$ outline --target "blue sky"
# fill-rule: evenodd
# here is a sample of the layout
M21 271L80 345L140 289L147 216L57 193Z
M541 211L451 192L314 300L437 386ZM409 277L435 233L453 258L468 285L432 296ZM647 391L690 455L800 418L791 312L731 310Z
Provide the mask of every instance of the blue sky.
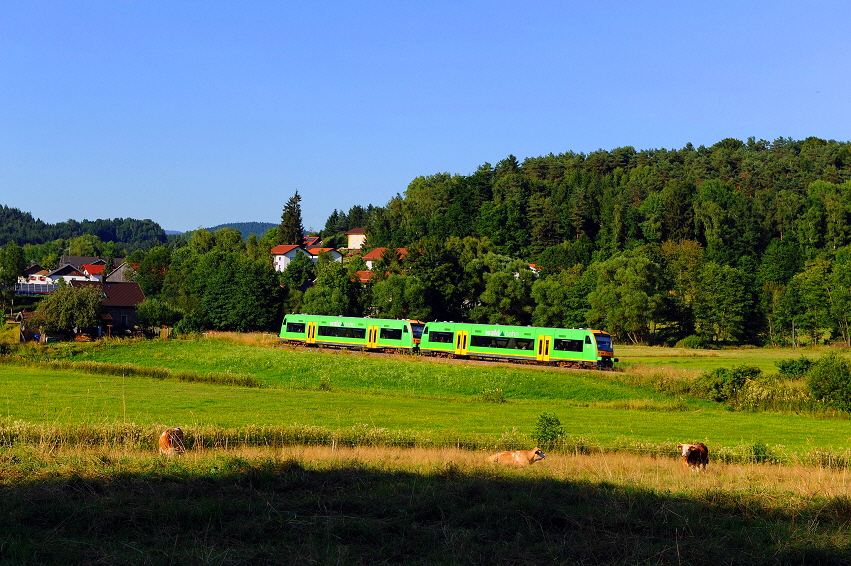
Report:
M726 137L851 139L851 4L842 1L628 2L340 1L4 0L0 5L0 203L29 212L47 222L117 217L150 218L171 231L243 221L279 222L284 204L298 189L305 226L321 229L333 209L347 210L353 205L384 205L418 176L444 172L470 174L480 165L505 159L630 146L641 149L710 145Z

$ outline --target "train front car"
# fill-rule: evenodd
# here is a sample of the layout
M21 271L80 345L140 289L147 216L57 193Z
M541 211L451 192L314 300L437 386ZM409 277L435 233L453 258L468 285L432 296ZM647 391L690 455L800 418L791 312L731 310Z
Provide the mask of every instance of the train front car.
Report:
M597 346L597 367L604 369L608 369L613 368L613 363L618 361L618 359L614 357L614 351L612 337L608 333L597 330L592 330L591 332Z
M536 345L538 361L552 363L562 367L607 369L613 367L612 362L616 361L613 356L611 336L601 331L585 329L538 328L538 337Z

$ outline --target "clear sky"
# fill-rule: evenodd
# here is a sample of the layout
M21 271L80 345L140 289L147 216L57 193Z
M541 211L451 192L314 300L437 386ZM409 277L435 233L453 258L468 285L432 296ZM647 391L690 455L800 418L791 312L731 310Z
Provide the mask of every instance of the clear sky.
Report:
M630 146L641 149L710 145L726 137L851 139L851 3L844 0L671 2L651 1L387 1L1 0L0 5L0 202L48 222L119 217L150 218L169 230L187 230L230 222L278 222L287 199L299 191L305 227L321 229L332 210L370 204L383 206L417 176L446 172L466 175L513 154L518 158Z

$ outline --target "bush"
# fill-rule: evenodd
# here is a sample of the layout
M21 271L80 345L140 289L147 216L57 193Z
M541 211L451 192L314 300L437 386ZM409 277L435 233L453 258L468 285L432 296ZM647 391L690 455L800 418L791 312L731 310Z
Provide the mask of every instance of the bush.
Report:
M829 406L845 411L851 411L851 368L848 361L834 352L829 352L814 363L808 374L808 386L814 399L825 402Z
M787 379L798 379L802 378L806 375L813 365L814 361L802 355L799 359L794 359L782 360L775 363L779 370L780 376Z
M753 366L739 366L731 369L721 367L703 374L697 379L697 387L710 399L719 402L726 402L735 399L749 380L759 379L762 370Z
M554 413L544 412L539 417L535 427L534 437L537 442L539 447L543 447L552 448L556 443L560 439L564 436L564 429L559 419Z
M705 341L700 337L696 335L690 335L677 342L676 345L677 348L702 349L706 347Z

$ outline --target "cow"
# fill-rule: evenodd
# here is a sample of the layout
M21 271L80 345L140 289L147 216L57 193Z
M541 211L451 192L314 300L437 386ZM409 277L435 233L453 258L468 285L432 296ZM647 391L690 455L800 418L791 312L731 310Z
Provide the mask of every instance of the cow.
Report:
M682 465L684 470L689 469L699 471L704 470L709 461L709 454L708 449L704 443L697 443L693 444L684 444L678 445L678 449L682 452Z
M185 452L184 437L183 432L181 428L176 427L167 429L159 436L159 453L166 455L182 454Z
M494 454L488 457L488 461L503 464L507 464L521 466L525 466L530 465L545 458L546 454L537 447L531 450L507 451Z

